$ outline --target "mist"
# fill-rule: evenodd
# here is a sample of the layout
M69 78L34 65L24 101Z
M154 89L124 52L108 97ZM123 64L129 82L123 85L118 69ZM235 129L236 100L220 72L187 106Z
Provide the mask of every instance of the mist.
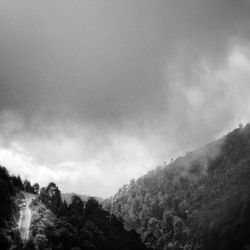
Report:
M0 163L7 166L11 172L45 185L51 181L56 181L63 192L75 192L106 197L115 193L120 186L179 155L199 147L222 136L240 123L244 124L249 121L250 111L250 49L250 2L246 0L234 1L230 0L150 1L61 1L6 1L0 0Z

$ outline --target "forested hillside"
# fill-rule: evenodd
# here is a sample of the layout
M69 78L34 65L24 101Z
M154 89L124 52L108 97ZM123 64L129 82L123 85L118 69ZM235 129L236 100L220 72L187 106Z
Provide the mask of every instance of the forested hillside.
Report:
M159 167L135 181L131 181L129 185L123 186L114 197L105 201L105 207L114 214L123 218L128 229L134 229L139 232L146 245L150 246L155 249L201 249L222 250L233 249L237 250L244 249L249 249L250 242L250 130L250 125L236 129L223 138L200 149L177 159L165 167Z
M56 184L52 182L46 187L39 189L38 183L33 186L26 180L23 182L20 177L10 176L6 168L0 166L0 196L1 200L0 205L0 250L14 249L19 250L40 250L44 249L57 250L120 250L145 250L146 248L140 239L140 235L133 230L128 231L124 229L123 221L115 216L104 210L96 199L91 197L86 201L82 201L79 196L73 195L69 204L62 200L60 191ZM24 204L30 211L32 220L28 227L29 231L29 235L28 239L22 239L20 235L20 230L17 226L20 216L20 211L23 207L24 197L24 190L26 195L32 192L34 197L29 205Z

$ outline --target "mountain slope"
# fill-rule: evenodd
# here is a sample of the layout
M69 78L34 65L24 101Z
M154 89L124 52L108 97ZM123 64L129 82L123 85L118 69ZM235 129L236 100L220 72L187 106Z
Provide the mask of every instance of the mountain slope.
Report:
M200 149L177 159L167 166L160 167L135 181L131 181L129 185L123 186L114 197L104 202L106 209L123 218L127 228L137 230L146 244L156 249L243 249L250 244L250 190L250 124L243 128L236 129L223 138Z

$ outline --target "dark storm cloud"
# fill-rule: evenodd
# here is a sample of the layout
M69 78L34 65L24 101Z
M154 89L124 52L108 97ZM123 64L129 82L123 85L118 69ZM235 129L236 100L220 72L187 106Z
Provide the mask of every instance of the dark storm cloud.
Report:
M24 6L20 8L27 7L27 11L18 12L10 23L6 20L2 22L5 43L2 47L2 75L1 92L4 93L1 106L24 110L25 112L30 114L43 111L53 115L57 112L73 112L77 115L89 119L98 119L112 121L141 112L144 107L157 106L161 104L154 96L160 95L160 89L164 82L157 64L163 64L163 59L158 50L159 38L154 33L152 25L146 16L133 21L139 13L139 9L130 17L130 12L127 7L124 11L122 5L116 7L103 2L96 6L89 2L76 2L72 4L58 2L57 8L51 9L49 4L42 3L39 8ZM10 9L14 8L11 3ZM35 12L33 15L28 12Z
M224 55L235 40L245 38L249 32L249 3L245 1L193 1L102 1L98 2L86 1L56 1L52 3L48 1L27 1L23 3L16 1L1 1L2 8L1 19L1 108L22 111L28 116L38 112L54 116L61 113L72 114L88 119L104 120L114 124L124 118L132 119L164 110L166 105L168 81L164 79L163 73L168 64L172 63L173 56L185 45L187 62L186 70L188 75L193 63L199 63L201 59L208 60L213 64L224 59Z
M0 113L2 145L31 156L40 164L59 163L72 161L79 162L88 161L96 155L105 162L100 168L109 169L108 164L126 169L125 165L119 166L119 162L127 162L133 169L137 160L132 157L134 151L137 159L145 157L144 161L137 164L152 164L176 154L210 141L232 126L237 119L245 119L250 114L248 101L250 90L246 82L250 79L248 72L249 53L247 51L250 35L250 2L246 0L220 0L116 1L61 1L34 1L0 0ZM117 146L122 149L117 153ZM146 158L150 153L153 158ZM59 145L60 149L52 150Z

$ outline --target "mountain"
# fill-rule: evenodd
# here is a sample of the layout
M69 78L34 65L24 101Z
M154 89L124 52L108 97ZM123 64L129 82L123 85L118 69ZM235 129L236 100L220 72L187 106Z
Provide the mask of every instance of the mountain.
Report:
M125 185L112 197L103 202L106 209L117 216L123 218L126 228L135 230L140 233L145 244L155 249L201 249L222 250L233 249L237 250L244 249L250 249L250 136L250 124L232 131L221 139L209 144L198 150L190 152L167 165L159 167L136 180L131 180L130 185Z

